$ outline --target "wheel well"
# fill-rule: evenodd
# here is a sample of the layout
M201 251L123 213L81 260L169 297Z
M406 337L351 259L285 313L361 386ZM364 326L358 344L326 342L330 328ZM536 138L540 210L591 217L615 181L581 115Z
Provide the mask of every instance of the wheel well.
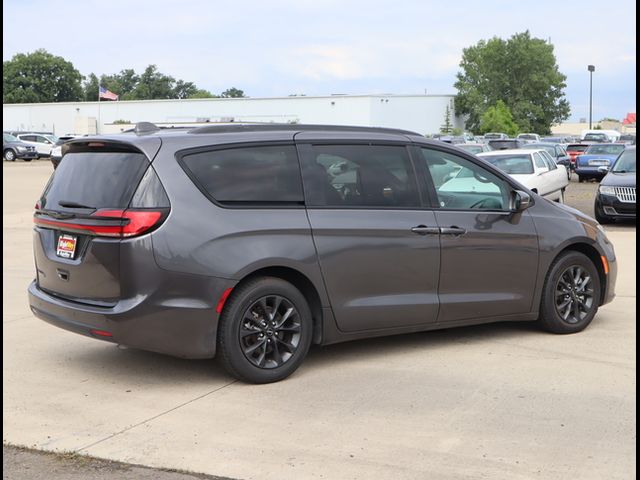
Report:
M318 293L315 287L308 277L296 270L288 267L267 267L253 272L241 279L238 285L254 278L267 276L279 278L290 283L298 289L306 299L312 314L313 328L313 336L312 341L315 345L321 343L322 337L322 332L323 318L321 301Z
M559 253L558 256L566 251L576 251L584 254L593 262L599 275L600 283L603 287L601 290L601 297L599 302L599 306L603 304L605 294L607 279L602 262L600 253L592 246L585 243L576 243L568 246Z

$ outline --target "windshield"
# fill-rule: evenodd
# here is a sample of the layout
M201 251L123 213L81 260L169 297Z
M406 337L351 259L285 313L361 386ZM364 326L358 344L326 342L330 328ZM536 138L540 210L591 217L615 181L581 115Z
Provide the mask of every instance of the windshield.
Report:
M504 137L504 135L499 133L486 133L484 136L485 139L500 139Z
M636 172L636 149L625 151L618 159L614 165L612 171L615 173L619 173Z
M592 154L614 155L618 155L625 150L624 145L616 144L608 144L602 145L591 145L586 149L585 154L594 155Z
M537 135L533 134L519 134L517 138L529 140L536 140L538 139Z
M47 134L48 135L43 135L46 139L50 140L52 143L56 143L58 140L58 139L55 135L51 135Z
M533 174L534 172L533 165L530 156L527 154L514 154L512 155L505 155L483 156L481 157L506 173L511 174Z
M5 134L7 133L3 134L3 141L6 142L15 142L19 141L16 137L10 134Z
M562 143L562 139L558 137L545 137L541 139L542 141L552 143Z

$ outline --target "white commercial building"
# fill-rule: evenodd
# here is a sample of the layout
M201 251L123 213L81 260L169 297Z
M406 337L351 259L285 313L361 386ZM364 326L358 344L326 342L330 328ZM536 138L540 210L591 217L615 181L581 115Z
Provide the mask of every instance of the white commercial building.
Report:
M462 119L454 116L453 95L333 95L316 97L300 96L273 98L229 98L174 100L118 101L23 104L3 104L3 131L51 131L58 135L119 132L129 124L141 121L149 121L161 125L174 125L213 122L265 122L350 125L401 128L424 134L438 133L445 122L446 110L449 106L451 124L455 127L463 127Z

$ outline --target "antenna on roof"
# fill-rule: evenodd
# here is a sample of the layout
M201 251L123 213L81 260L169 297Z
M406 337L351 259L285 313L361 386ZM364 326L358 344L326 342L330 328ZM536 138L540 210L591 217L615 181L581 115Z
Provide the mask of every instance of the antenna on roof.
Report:
M134 132L138 135L155 132L161 130L158 126L153 123L149 122L139 122L135 124Z

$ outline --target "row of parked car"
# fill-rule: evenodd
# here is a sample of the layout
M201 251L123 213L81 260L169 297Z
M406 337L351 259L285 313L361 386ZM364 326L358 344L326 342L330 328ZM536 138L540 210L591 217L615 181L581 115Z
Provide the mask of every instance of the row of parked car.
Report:
M577 174L580 182L594 179L602 181L596 194L594 209L596 218L600 223L609 223L618 218L635 218L636 211L635 204L636 175L635 136L619 136L615 143L589 140L591 132L585 135L585 139L578 143L542 142L534 142L530 139L504 138L499 133L500 138L491 139L484 143L479 142L458 144L457 147L483 158L512 176L530 189L549 199L564 202L564 193L573 172ZM566 178L562 177L566 171Z
M61 145L70 139L78 137L78 135L71 135L57 136L51 133L43 132L31 132L5 131L3 134L3 159L6 161L14 161L17 159L28 161L42 157L46 158L50 158L55 168L61 159Z

